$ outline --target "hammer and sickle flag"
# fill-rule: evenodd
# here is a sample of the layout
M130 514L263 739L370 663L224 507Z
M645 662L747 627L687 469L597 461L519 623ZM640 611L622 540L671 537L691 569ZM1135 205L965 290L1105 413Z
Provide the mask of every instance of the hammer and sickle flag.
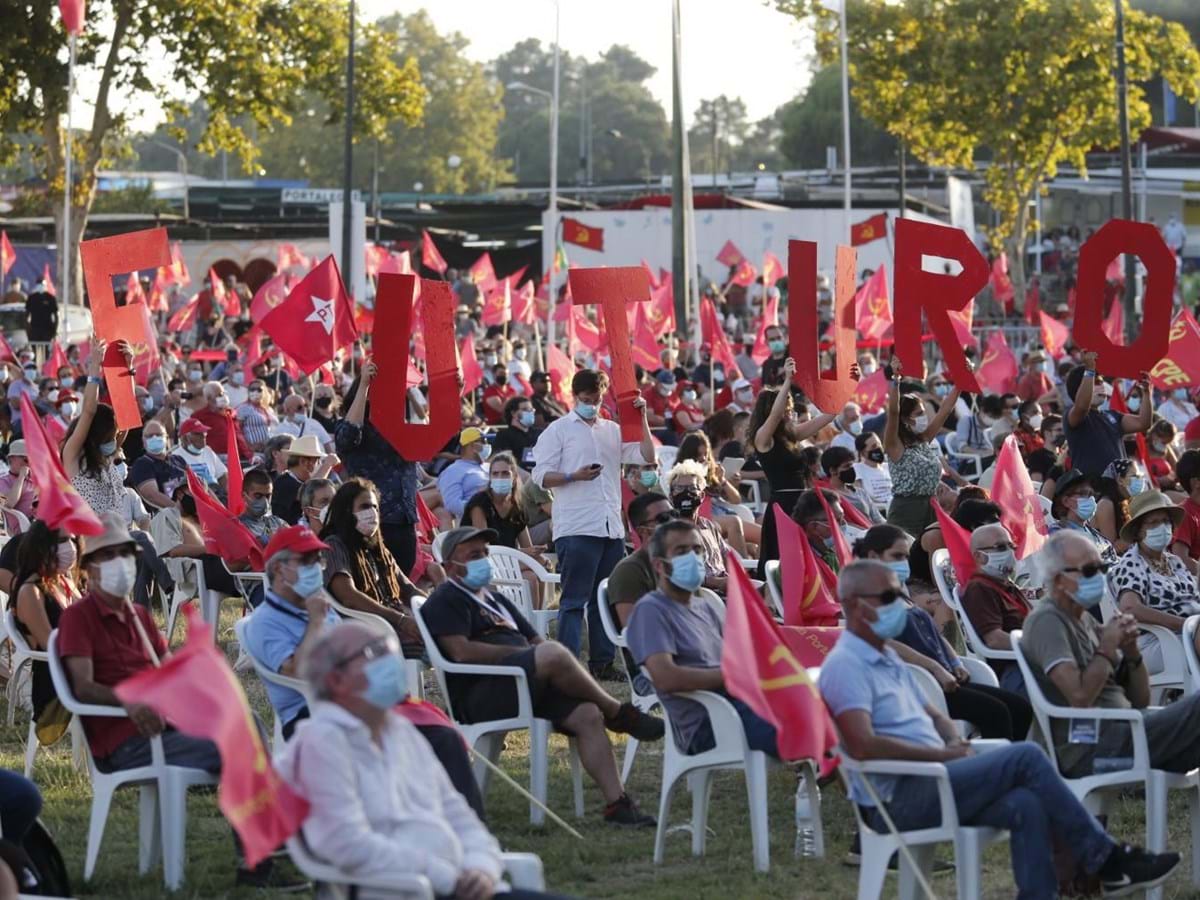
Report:
M790 761L809 759L816 761L823 772L835 765L826 755L837 744L836 732L823 701L805 667L798 661L737 558L730 553L727 557L728 584L721 669L729 694L745 703L759 716L775 726L777 747L781 758Z

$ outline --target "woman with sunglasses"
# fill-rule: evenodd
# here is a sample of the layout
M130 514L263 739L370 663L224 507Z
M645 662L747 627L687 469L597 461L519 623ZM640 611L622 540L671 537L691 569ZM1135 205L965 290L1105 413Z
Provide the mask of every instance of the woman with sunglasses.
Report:
M1129 545L1120 537L1130 518L1129 510L1132 499L1149 489L1149 481L1139 461L1129 458L1114 459L1108 464L1097 484L1098 500L1094 525L1103 535L1115 545L1119 553L1123 553Z
M988 685L972 683L967 670L928 612L914 603L917 593L924 595L935 590L926 582L910 580L908 556L912 538L894 525L873 526L855 543L853 551L856 558L878 560L894 571L909 593L903 597L908 607L905 626L894 640L911 650L914 656L903 656L906 661L917 665L934 675L945 694L950 719L969 721L984 738L1002 738L1008 740L1024 740L1032 722L1032 708L1028 701L1016 693Z
M1112 572L1111 581L1121 611L1133 615L1137 622L1165 627L1180 634L1186 617L1200 612L1200 599L1195 578L1182 559L1168 550L1175 530L1184 519L1184 511L1159 491L1144 491L1131 501L1129 519L1121 530L1121 538L1130 545ZM1150 634L1139 636L1139 645L1149 673L1163 671L1163 661L1157 638Z

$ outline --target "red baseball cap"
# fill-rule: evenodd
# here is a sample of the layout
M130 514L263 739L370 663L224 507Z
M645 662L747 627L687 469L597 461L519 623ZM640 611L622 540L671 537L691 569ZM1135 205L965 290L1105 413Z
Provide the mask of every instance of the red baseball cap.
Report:
M1185 442L1200 441L1200 417L1196 417L1191 420L1185 428L1184 433Z
M278 553L284 551L291 551L300 554L328 549L328 545L322 541L305 525L296 525L282 528L273 535L266 547L263 556L264 560L268 560Z
M179 432L180 436L196 433L206 434L212 429L193 417L190 417L184 421L180 427Z

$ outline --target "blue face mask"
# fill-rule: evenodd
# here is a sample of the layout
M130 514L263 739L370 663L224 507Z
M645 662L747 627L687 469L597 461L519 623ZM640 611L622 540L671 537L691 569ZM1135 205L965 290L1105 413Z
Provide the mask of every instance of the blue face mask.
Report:
M148 453L157 455L165 452L166 446L166 440L165 436L159 435L152 435L145 438L144 445Z
M1089 577L1079 577L1076 590L1072 598L1076 603L1085 608L1090 608L1096 606L1102 598L1105 588L1105 576L1098 572Z
M649 488L655 486L658 482L658 476L656 471L652 470L643 470L640 474L640 482L643 487Z
M1131 397L1126 400L1126 405L1130 413L1134 413L1138 412L1140 408L1140 397Z
M579 416L585 419L595 419L597 412L597 406L581 402L577 402L575 406L575 410Z
M99 444L98 451L105 457L111 457L116 453L117 447L117 442L114 440Z
M1075 510L1078 516L1085 522L1090 520L1095 515L1097 508L1097 500L1093 497L1082 497L1077 502Z
M668 578L671 583L680 589L690 593L696 591L703 583L705 575L704 565L699 555L693 551L688 553L670 558L670 571Z
M292 590L299 596L303 598L309 597L323 586L323 570L320 563L315 562L298 567L296 579L292 586Z
M822 540L824 545L827 549L832 549L834 546L834 538L832 534L829 536Z
M781 340L774 340L767 343L772 353L782 353L786 347L785 341Z
M893 561L885 563L892 571L896 573L902 584L907 582L911 575L910 562L906 559Z
M888 640L896 637L903 631L907 622L908 608L903 599L898 598L891 603L876 608L877 620L870 625L873 633L882 640Z
M513 483L511 478L503 479L496 478L490 481L491 490L494 494L501 495L509 495L512 491Z
M470 560L466 565L466 571L462 579L463 583L473 590L478 590L489 584L492 579L492 569L490 558L485 557L478 559Z
M389 709L403 700L407 694L407 681L403 663L395 653L388 653L366 663L362 669L368 685L361 695L366 702L379 709Z
M1173 394L1174 399L1178 401L1187 401L1188 397L1188 391L1184 388L1179 388L1174 391Z
M535 413L531 410L526 411L519 412L519 422L522 426L527 428L533 426L535 419Z
M1129 487L1128 485L1131 496L1137 496L1146 490L1147 486L1146 479L1139 477L1130 478Z

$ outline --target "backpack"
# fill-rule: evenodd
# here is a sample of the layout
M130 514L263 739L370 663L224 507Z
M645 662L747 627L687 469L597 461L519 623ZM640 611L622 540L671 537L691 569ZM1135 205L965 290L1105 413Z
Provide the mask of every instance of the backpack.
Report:
M21 846L0 840L0 857L9 863L17 879L22 895L72 897L72 890L64 861L49 831L39 819L34 822L27 833ZM6 848L12 852L5 854Z

